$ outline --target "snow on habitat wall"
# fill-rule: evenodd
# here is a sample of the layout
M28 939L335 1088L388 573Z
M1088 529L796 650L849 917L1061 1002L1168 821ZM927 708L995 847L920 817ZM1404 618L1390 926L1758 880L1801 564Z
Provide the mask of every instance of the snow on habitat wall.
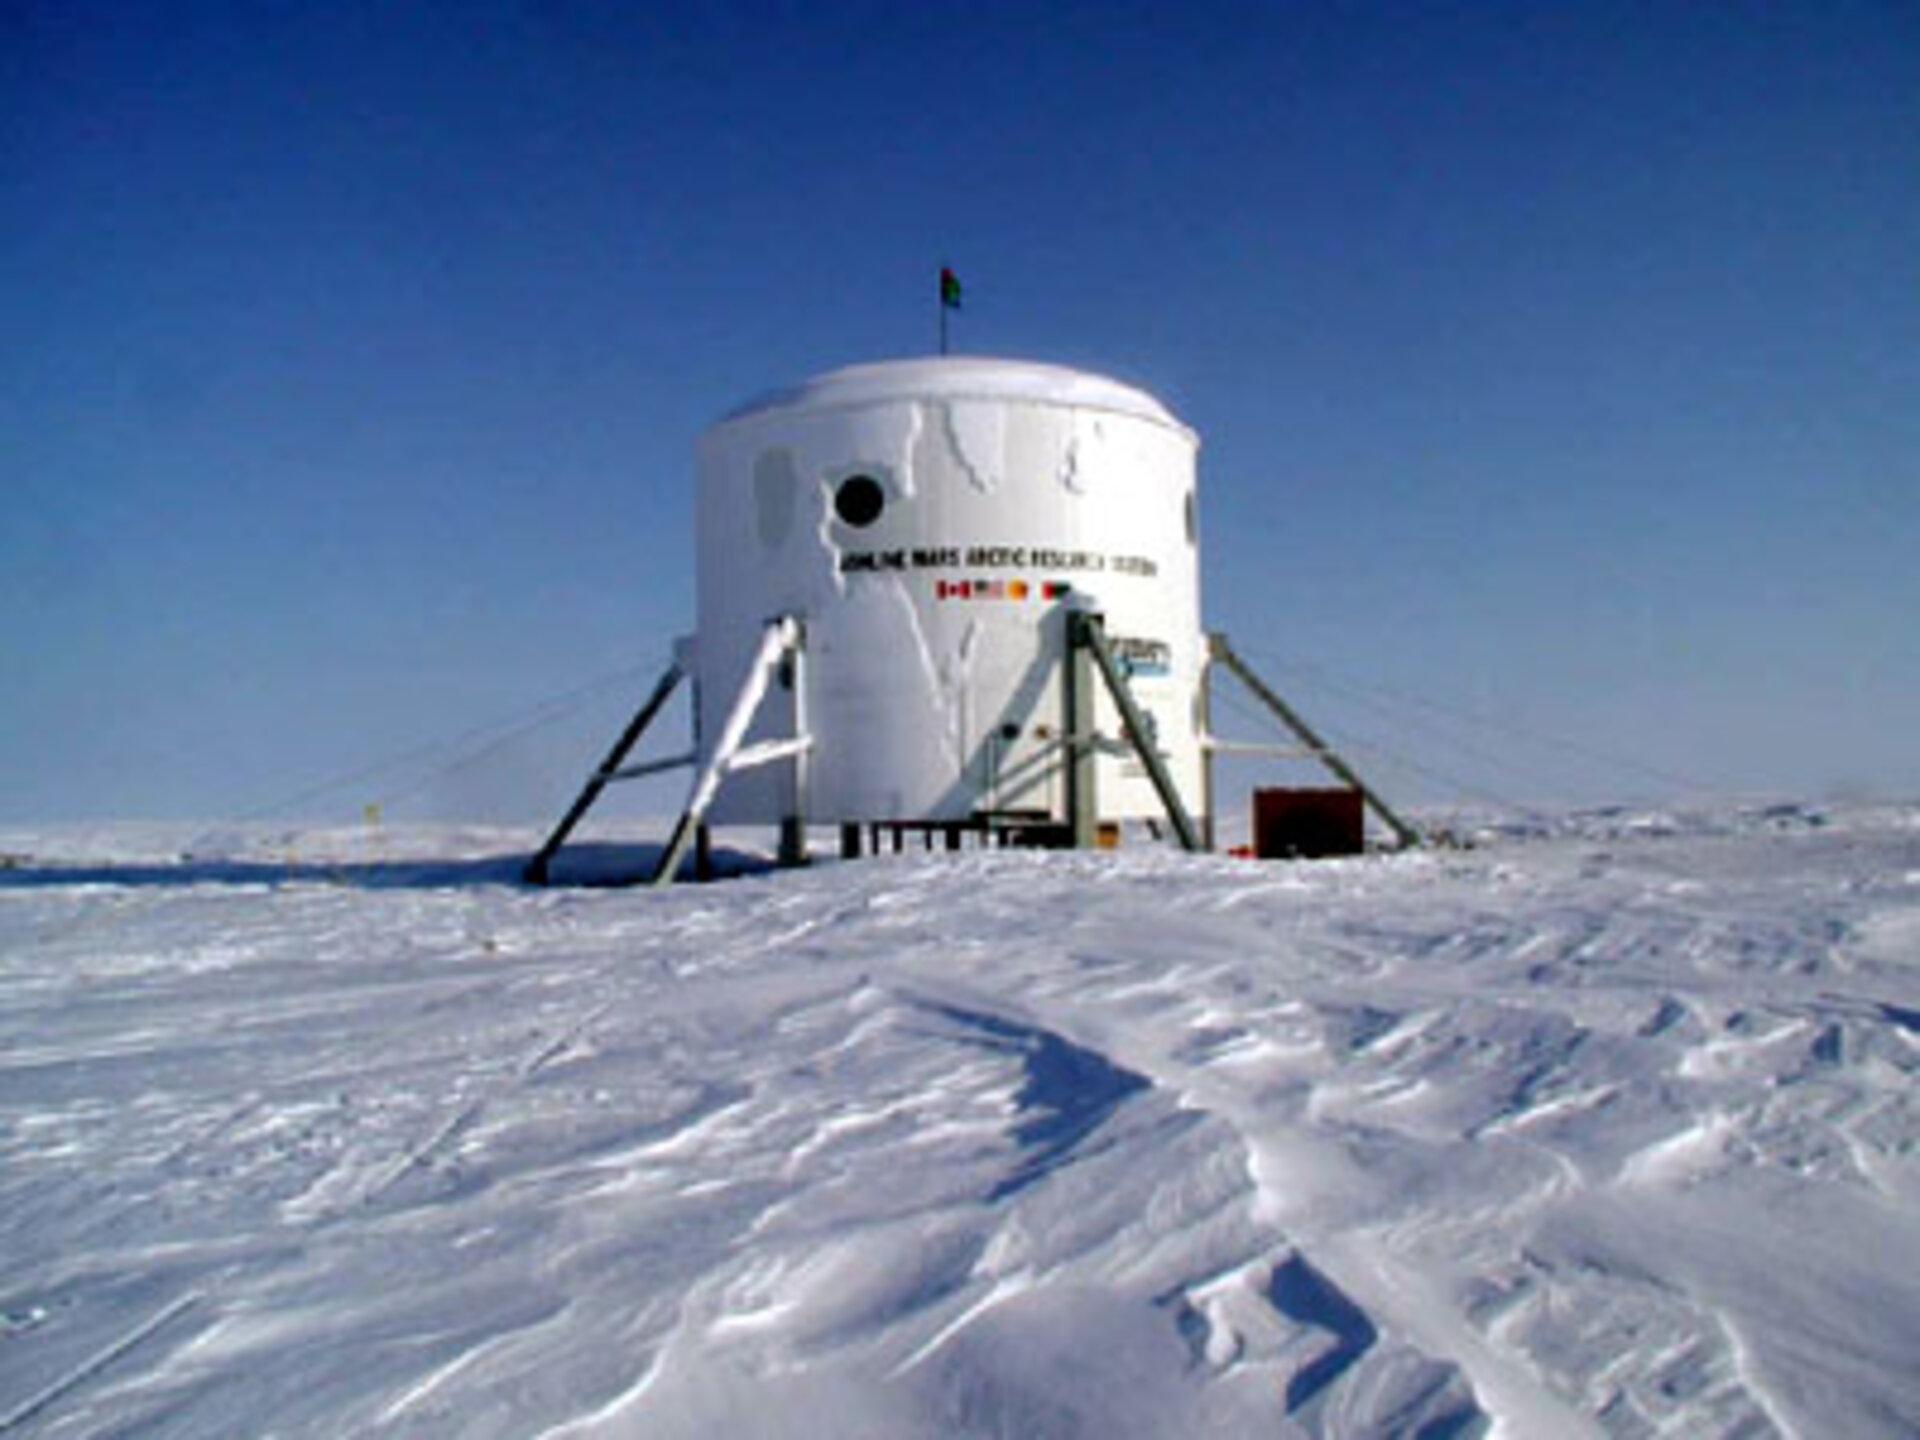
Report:
M816 820L961 819L978 810L1039 810L1064 819L1061 667L1069 608L1099 611L1190 813L1205 814L1199 704L1206 649L1200 623L1195 495L1197 437L1148 394L1108 379L1053 366L975 358L937 358L863 365L830 373L744 406L704 433L698 451L698 684L704 761L770 616L800 614L807 625L804 706L817 743L811 762L809 814ZM1137 758L1110 746L1097 759L1098 810L1109 820L1159 815L1160 806ZM784 811L792 779L784 765L735 777L721 792L716 821L772 820ZM792 733L790 697L776 690L759 719L754 739ZM1118 736L1120 721L1102 692L1095 713L1101 733Z

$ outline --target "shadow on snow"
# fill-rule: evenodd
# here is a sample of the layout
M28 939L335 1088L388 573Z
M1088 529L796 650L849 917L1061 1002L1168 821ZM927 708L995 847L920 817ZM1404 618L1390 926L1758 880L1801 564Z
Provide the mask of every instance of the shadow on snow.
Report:
M990 1191L987 1198L991 1203L1024 1190L1066 1162L1077 1146L1098 1128L1130 1096L1151 1084L1145 1077L1114 1065L1100 1052L1076 1046L1056 1034L987 1013L941 1003L921 1002L922 1008L960 1027L962 1042L1020 1057L1026 1075L1015 1102L1020 1116L1011 1133L1025 1153L1019 1165Z
M443 889L484 886L528 887L522 876L530 855L512 853L455 860L329 861L324 860L216 858L185 855L173 861L111 862L64 862L14 858L0 870L0 889L67 888L94 886L149 888L314 884L373 889ZM556 886L616 887L646 882L660 863L665 847L660 843L587 843L571 845L555 859L549 884ZM711 859L716 880L763 873L774 868L767 856L716 846ZM680 881L693 880L691 858L681 866Z

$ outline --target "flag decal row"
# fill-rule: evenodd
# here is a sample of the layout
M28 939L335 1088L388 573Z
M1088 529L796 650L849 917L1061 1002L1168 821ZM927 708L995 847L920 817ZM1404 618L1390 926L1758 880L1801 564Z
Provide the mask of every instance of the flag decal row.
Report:
M941 580L936 583L936 598L942 600L998 600L1021 601L1031 599L1054 600L1071 594L1071 584L1063 581L1048 581L1035 584L1023 579L996 580L992 579L972 579L968 580Z

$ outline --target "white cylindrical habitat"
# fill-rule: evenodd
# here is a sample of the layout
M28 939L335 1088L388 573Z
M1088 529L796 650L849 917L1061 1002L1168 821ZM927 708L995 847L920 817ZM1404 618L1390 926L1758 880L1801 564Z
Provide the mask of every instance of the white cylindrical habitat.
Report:
M947 357L863 365L833 372L753 402L713 425L699 440L697 518L697 746L703 763L770 618L794 614L805 624L804 708L815 745L809 764L808 818L819 822L954 821L991 813L1067 819L1062 706L1068 608L1098 612L1185 805L1198 818L1205 810L1200 729L1206 648L1199 611L1194 434L1146 392L1091 374L1034 363ZM1096 704L1098 817L1112 821L1162 813L1139 758L1123 746L1117 713L1104 692ZM711 818L718 822L777 820L791 805L789 766L740 773L723 787ZM790 733L787 706L767 704L753 737Z

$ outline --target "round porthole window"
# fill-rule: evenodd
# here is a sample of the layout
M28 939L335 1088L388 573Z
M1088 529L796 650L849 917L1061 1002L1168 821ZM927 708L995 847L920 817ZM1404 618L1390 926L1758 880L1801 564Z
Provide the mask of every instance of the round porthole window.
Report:
M879 481L869 475L857 474L842 480L835 491L834 506L836 514L841 521L854 528L864 528L874 523L879 517L885 506L885 493Z

